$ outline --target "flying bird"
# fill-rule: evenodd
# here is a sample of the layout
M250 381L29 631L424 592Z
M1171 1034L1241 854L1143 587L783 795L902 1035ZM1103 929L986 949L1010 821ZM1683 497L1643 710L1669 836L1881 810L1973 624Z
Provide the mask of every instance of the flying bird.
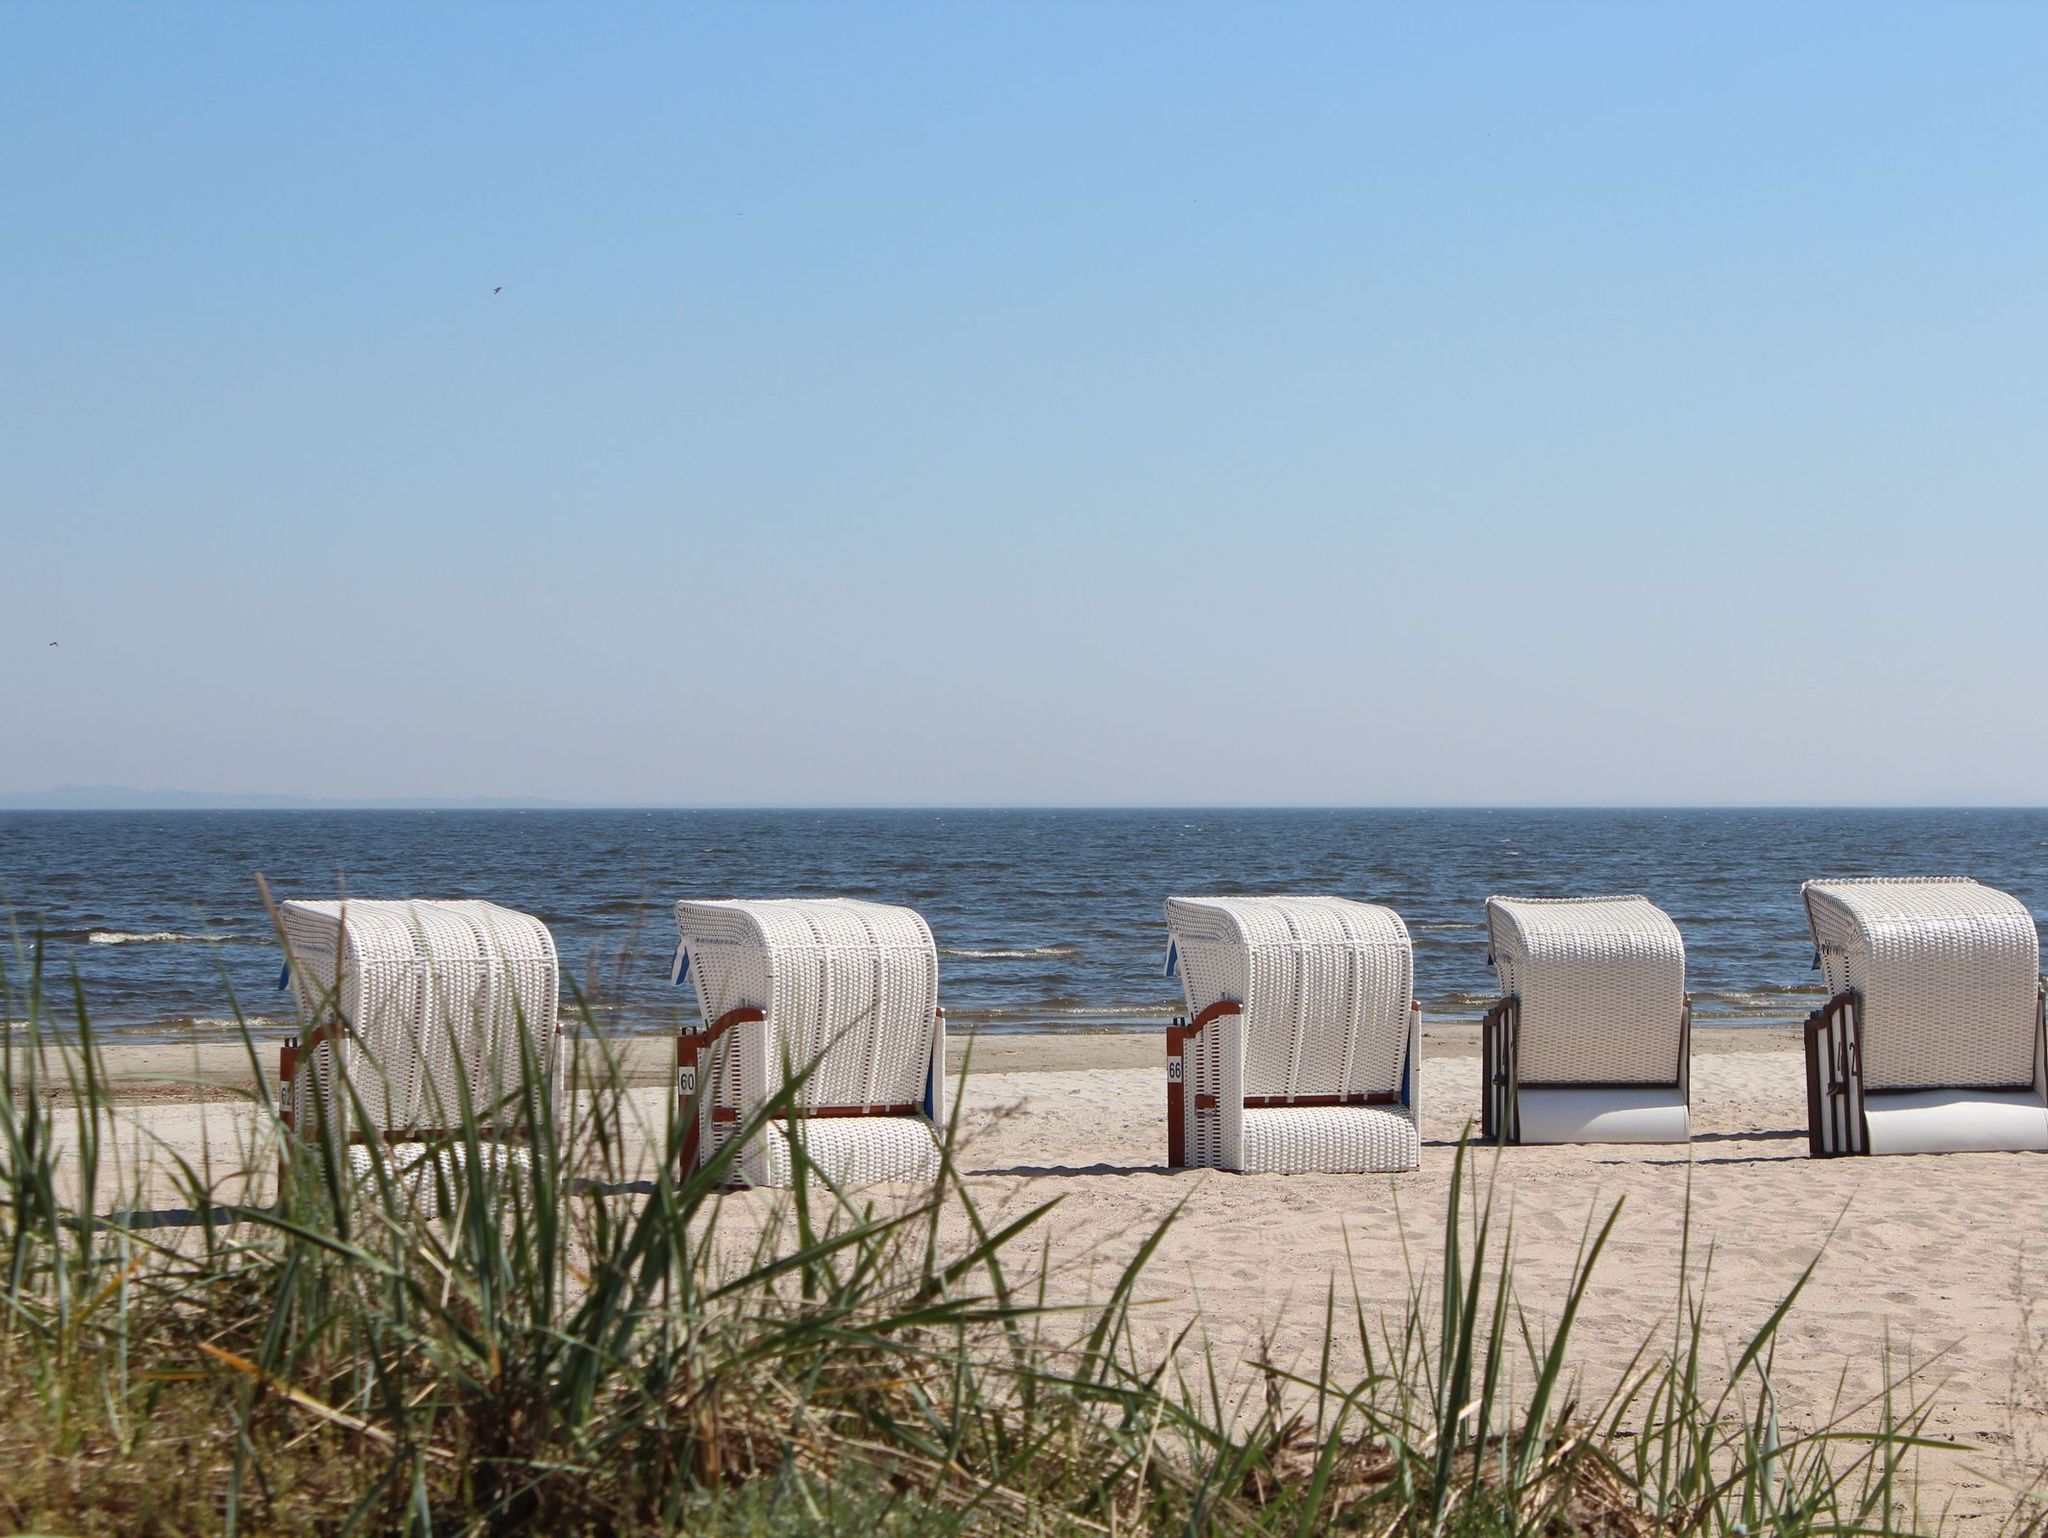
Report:
M502 285L493 288L492 292L494 295L502 293L503 289Z
M51 647L55 647L59 646L59 642L54 640L53 640L47 644Z

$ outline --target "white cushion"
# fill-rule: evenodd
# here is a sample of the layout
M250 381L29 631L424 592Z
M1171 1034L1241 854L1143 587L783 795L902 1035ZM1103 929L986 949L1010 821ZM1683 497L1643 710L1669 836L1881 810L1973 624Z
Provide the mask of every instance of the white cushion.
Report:
M1864 1104L1870 1154L1909 1154L1972 1151L2048 1151L2048 1105L2037 1091L1922 1090L1867 1094Z
M1688 1107L1676 1085L1613 1088L1520 1088L1518 1099L1521 1142L1525 1144L1566 1143L1685 1143L1690 1136Z

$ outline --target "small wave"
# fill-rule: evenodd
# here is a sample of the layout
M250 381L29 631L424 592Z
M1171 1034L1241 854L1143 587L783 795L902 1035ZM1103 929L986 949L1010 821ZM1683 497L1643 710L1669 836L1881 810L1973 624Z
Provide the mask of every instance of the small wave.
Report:
M1824 994L1828 991L1817 981L1789 984L1767 984L1736 990L1695 992L1695 1000L1706 999L1739 1001L1756 998L1770 998Z
M232 1017L173 1017L161 1022L156 1028L198 1033L209 1032L233 1032L244 1026L253 1031L260 1031L287 1026L296 1022L282 1018L259 1015L246 1015L239 1021Z
M87 936L88 943L98 945L146 944L153 943L223 944L232 942L235 937L224 935L197 935L166 931L142 933L132 932L93 930Z
M1825 988L1813 987L1766 987L1749 990L1699 993L1694 995L1695 1015L1708 1018L1776 1018L1804 1014L1816 1003L1826 997Z
M1167 1015L1186 1007L1181 1004L1169 1004L1162 1006L1056 1007L1043 1012L1063 1016L1086 1017L1102 1016L1139 1017Z
M1446 922L1433 924L1417 923L1407 926L1413 930L1424 931L1479 931L1485 927L1479 923Z
M940 955L968 959L1044 959L1070 957L1077 953L1075 948L1067 946L1046 946L1026 949L967 949L941 948Z
M1119 1017L1164 1019L1185 1009L1182 1003L1172 1002L1155 1005L1095 1006L1064 1004L1040 1005L947 1006L948 1019L1023 1020L1053 1017L1072 1018L1098 1018Z

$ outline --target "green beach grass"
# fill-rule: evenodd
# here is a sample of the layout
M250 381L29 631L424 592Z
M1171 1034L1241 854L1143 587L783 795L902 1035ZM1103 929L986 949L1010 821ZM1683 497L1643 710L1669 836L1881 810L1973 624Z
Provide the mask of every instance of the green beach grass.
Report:
M559 1123L531 1062L513 1107L461 1106L462 1133L397 1179L385 1165L360 1182L316 1141L298 1150L272 1200L254 1200L283 1145L277 1107L260 1098L238 1169L142 1169L124 1148L77 983L60 985L78 1029L57 1032L39 946L18 934L0 975L8 1028L0 1058L0 1237L7 1316L0 1334L0 1518L17 1531L75 1534L1316 1534L1796 1534L1935 1532L1941 1514L1916 1511L1912 1472L1929 1406L1910 1380L1796 1434L1779 1426L1771 1384L1774 1338L1804 1279L1730 1362L1707 1362L1703 1322L1710 1256L1683 1264L1622 1381L1594 1401L1573 1369L1573 1323L1618 1208L1587 1229L1567 1294L1525 1304L1515 1285L1512 1217L1494 1210L1486 1150L1460 1148L1442 1252L1412 1258L1407 1296L1369 1301L1334 1278L1327 1293L1321 1372L1258 1371L1249 1397L1226 1390L1229 1363L1140 1345L1150 1233L1102 1300L1082 1310L1049 1302L1043 1232L1057 1199L997 1223L983 1215L950 1157L930 1191L888 1203L810 1179L782 1196L722 1194L730 1150L687 1177L678 1169L679 1124L638 1130L617 1058L578 997L580 1057ZM537 1130L528 1159L489 1159L477 1128L512 1113ZM178 1221L134 1221L160 1203L165 1178L188 1210ZM627 1157L638 1131L670 1155L650 1171ZM1333 1375L1340 1342L1366 1364L1354 1379ZM752 1203L746 1224L720 1223L730 1200Z

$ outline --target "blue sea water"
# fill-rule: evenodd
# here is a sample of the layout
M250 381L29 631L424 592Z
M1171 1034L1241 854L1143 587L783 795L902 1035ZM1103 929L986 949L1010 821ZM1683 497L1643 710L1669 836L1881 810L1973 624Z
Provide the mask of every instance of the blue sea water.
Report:
M911 904L926 914L940 942L942 996L954 1025L1006 1031L1159 1027L1177 1008L1176 984L1162 975L1166 895L1253 891L1331 892L1391 904L1405 916L1415 942L1418 993L1431 1016L1476 1017L1493 993L1480 908L1487 894L1558 895L1641 891L1669 911L1683 930L1699 1020L1737 1023L1797 1019L1819 998L1797 890L1804 877L1852 874L1970 874L2019 895L2039 917L2048 909L2048 810L1738 810L327 811L0 813L0 901L30 945L40 936L46 978L77 972L95 1026L160 1040L230 1031L236 1004L266 1033L284 1029L289 1004L276 990L278 955L254 882L263 871L280 897L374 896L483 897L537 914L552 926L567 969L620 1028L668 1031L693 1014L693 991L667 985L677 897L840 895ZM6 968L18 990L22 959L8 948Z

